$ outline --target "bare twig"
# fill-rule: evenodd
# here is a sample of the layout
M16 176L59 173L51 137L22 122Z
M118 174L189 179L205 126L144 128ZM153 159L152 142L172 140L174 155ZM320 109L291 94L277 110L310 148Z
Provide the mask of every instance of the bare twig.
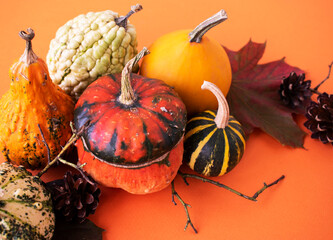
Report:
M282 176L273 182L267 185L266 183L263 184L265 185L252 196L253 199L257 199L258 196L266 189L276 184L281 180L285 178L285 177L283 174Z
M331 71L333 63L333 60L329 66L328 65L329 69L328 74L326 78L319 83L315 88L311 89L311 91L315 93L320 94L320 92L318 92L318 88L327 80L330 78Z
M42 137L42 141L44 144L47 150L48 163L49 163L51 162L50 149L47 143L44 135L42 130L40 126L40 124L37 124L38 127Z
M190 184L187 182L187 178L192 178L200 180L204 182L207 182L217 186L220 187L224 188L248 200L255 201L257 201L258 196L266 189L276 184L280 181L286 177L283 175L279 178L273 182L269 184L264 183L264 186L260 189L251 197L243 194L221 183L193 174L189 174L178 171L178 173L182 178L187 186L188 185ZM185 203L183 199L180 196L175 190L174 183L174 179L171 183L172 195L172 202L176 205L177 205L174 199L175 195L182 204L185 210L187 218L187 221L184 230L186 230L189 224L192 227L195 233L198 233L191 220L190 215L189 217L188 207L192 207L189 204Z
M219 182L208 179L194 174L189 174L178 171L178 174L183 178L184 182L188 185L187 178L192 178L200 180L204 182L207 182L230 191L248 200L255 201L257 201L257 197L266 189L271 186L276 184L281 180L285 178L285 176L283 175L279 178L273 182L267 185L266 183L263 184L265 185L252 196L253 197L245 195L229 187Z
M187 221L185 226L184 231L187 229L188 225L190 225L194 231L195 233L199 233L198 232L194 226L190 218L188 210L188 207L192 207L189 204L185 203L178 193L175 191L174 182L174 181L171 182L172 196L172 201L176 206L177 204L174 199L174 196L176 196L183 206L185 210L187 217Z
M80 138L83 133L89 125L89 123L88 121L77 131L74 130L72 135L71 137L59 153L52 161L47 164L45 168L38 173L37 176L40 177L54 164L59 160L62 155L72 144L76 142L76 140ZM46 141L45 144L47 145ZM65 161L64 159L63 161Z
M66 165L71 166L71 167L77 169L75 170L79 171L83 178L92 185L96 184L95 183L91 181L85 173L83 169L81 168L86 164L78 165L74 164L67 161L59 157L58 159L59 161L60 162Z

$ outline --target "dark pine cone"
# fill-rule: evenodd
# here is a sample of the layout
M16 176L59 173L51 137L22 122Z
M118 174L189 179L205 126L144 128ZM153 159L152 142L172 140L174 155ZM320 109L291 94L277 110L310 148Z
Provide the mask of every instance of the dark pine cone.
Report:
M318 139L325 144L330 142L333 146L333 94L321 93L317 98L318 103L315 102L311 102L307 109L306 117L307 121L304 123L305 127L309 129L312 133L311 138Z
M89 179L93 184L90 183L84 178L80 175L73 175L69 170L64 176L64 178L47 183L48 188L51 192L54 205L55 212L57 217L64 217L68 221L77 221L80 223L84 221L87 216L94 213L98 205L99 201L99 197L101 192L96 183L89 176Z
M291 72L290 75L282 80L282 84L280 86L279 92L281 99L285 105L286 105L291 108L298 108L305 109L306 107L310 102L312 93L310 89L311 84L311 80L304 81L305 77L305 73L298 75L294 72Z

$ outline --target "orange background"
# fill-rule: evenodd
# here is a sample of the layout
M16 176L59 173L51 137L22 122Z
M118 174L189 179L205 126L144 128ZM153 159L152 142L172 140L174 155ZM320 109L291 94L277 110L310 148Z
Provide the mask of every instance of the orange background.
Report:
M287 177L279 184L267 190L258 198L258 202L251 202L218 187L190 179L187 187L178 176L175 182L176 189L186 202L193 206L189 210L193 222L200 233L195 234L190 227L184 232L186 217L181 203L175 207L171 201L171 187L154 194L140 196L132 195L121 190L103 188L99 207L94 215L89 218L106 230L103 234L104 239L120 240L125 239L305 239L333 239L332 225L333 221L333 148L307 136L305 140L305 149L294 149L283 146L269 136L257 130L248 140L244 157L237 167L230 173L216 179L250 196L261 187L264 181L271 182L283 174ZM144 10L132 16L130 21L136 26L140 49L144 46L148 46L158 37L171 31L186 28L193 28L199 23L221 9L225 9L229 17L227 21L211 30L207 34L232 50L238 50L251 39L256 42L267 42L266 51L261 63L279 59L285 56L287 63L297 66L306 71L306 78L312 80L314 86L326 77L329 63L333 60L333 16L333 3L327 0L277 1L270 0L232 1L221 0L189 1L172 0L161 2L150 0L141 0ZM74 1L57 0L49 1L30 0L2 1L0 12L1 35L0 40L1 51L0 62L1 95L9 88L8 68L23 52L25 44L18 36L19 31L31 27L37 32L33 44L35 52L45 60L50 41L55 35L56 30L68 20L82 13L109 9L125 15L136 1L115 1L109 0L87 1L80 0ZM67 168L61 167L49 172L42 178L46 181L60 177ZM333 77L319 89L333 94ZM302 128L305 117L298 117L297 121Z

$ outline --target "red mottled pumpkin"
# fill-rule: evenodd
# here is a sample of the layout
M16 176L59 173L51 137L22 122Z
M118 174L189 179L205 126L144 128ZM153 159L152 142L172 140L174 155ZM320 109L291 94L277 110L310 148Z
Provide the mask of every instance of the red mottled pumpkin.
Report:
M74 116L75 127L78 129L88 122L90 123L77 143L80 164L86 163L84 169L97 181L105 186L122 188L128 192L140 194L158 191L168 186L176 175L182 161L183 145L183 138L186 121L186 107L175 91L161 80L147 78L131 73L132 67L148 52L145 48L133 59L129 61L121 74L103 76L90 85L80 97L75 107Z

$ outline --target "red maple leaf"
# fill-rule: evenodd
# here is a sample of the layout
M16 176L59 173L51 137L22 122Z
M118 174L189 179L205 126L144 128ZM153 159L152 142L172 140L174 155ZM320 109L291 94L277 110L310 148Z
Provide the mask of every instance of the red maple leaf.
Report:
M264 64L258 64L264 53L266 44L255 43L250 40L245 46L238 51L232 51L224 47L230 59L233 75L232 83L227 98L231 113L242 125L245 132L248 136L255 128L259 128L276 139L282 144L294 147L303 147L303 143L305 134L298 126L295 122L292 116L292 110L283 105L278 92L281 83L283 78L288 76L292 71L298 74L304 73L301 69L288 65L283 59Z

